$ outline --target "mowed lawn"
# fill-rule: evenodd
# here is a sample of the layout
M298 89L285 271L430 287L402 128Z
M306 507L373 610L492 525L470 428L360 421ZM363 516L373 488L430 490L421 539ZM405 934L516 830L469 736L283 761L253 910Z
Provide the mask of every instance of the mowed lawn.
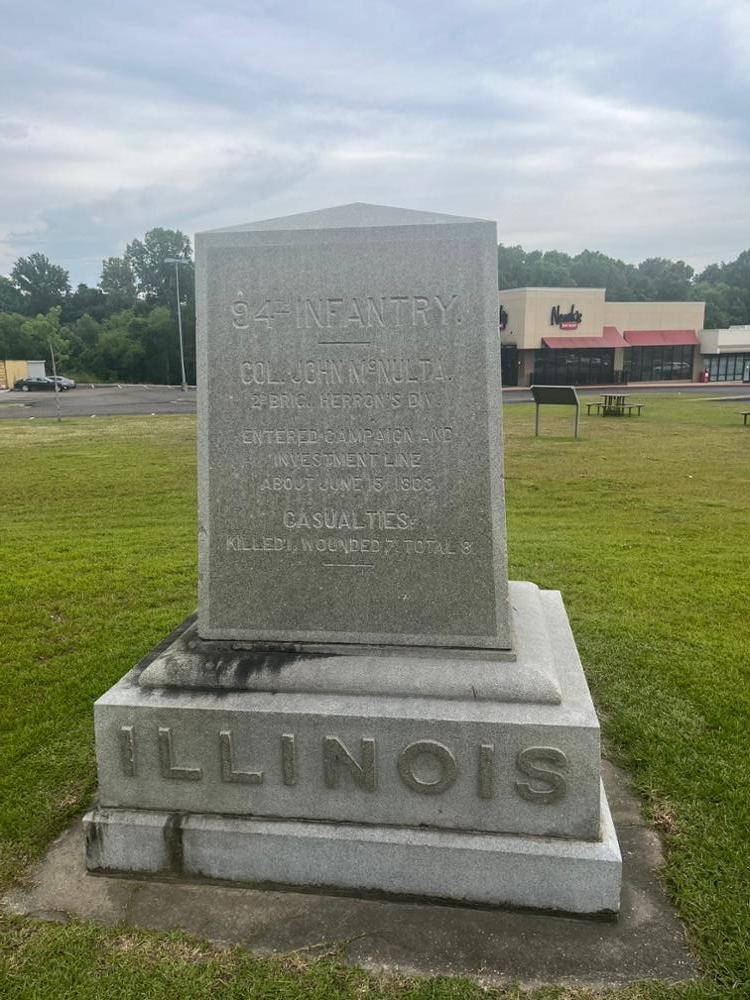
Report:
M651 983L612 995L620 998L750 996L750 427L743 429L738 404L671 397L650 397L642 418L584 418L582 439L571 439L572 410L544 408L541 438L533 438L533 408L525 403L505 406L507 496L511 577L562 590L603 725L607 752L632 773L648 816L664 835L669 853L664 876L706 977L687 988ZM25 875L29 864L91 799L95 785L91 703L189 612L196 603L195 418L162 416L0 423L0 886ZM377 978L335 960L259 959L237 949L218 950L183 936L0 919L0 998L206 997L461 997L507 995L463 981ZM537 996L573 996L570 990L551 989Z

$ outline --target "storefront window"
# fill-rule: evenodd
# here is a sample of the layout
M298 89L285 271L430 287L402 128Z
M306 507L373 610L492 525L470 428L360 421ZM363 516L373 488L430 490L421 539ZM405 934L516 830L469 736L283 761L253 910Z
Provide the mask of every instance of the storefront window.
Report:
M502 385L507 387L518 385L518 351L516 345L503 345L501 348L501 371Z
M690 345L662 345L649 347L631 347L625 351L625 371L627 381L634 381L690 380L692 376L694 347Z
M737 354L724 354L705 358L710 381L742 381L746 365L750 364L750 353L739 353Z
M572 385L611 384L614 376L614 349L591 349L569 350L544 348L535 352L534 383L545 385Z

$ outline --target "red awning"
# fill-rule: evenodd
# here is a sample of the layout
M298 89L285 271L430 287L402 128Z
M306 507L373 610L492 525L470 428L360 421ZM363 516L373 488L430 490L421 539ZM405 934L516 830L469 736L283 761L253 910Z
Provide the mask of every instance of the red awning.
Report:
M602 337L542 337L543 344L552 349L609 349L629 346L614 326L604 326Z
M695 330L650 330L646 331L624 331L624 337L630 346L666 346L697 345L699 341Z

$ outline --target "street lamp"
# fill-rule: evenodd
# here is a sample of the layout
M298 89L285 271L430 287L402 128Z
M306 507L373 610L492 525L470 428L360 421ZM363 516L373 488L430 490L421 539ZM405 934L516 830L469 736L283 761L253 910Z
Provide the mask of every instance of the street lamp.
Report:
M179 264L190 265L191 261L181 258L164 258L165 263L173 263L175 266L177 309L180 353L181 366L182 388L183 393L187 391L187 385L184 356L183 338L181 314L181 305L179 285Z

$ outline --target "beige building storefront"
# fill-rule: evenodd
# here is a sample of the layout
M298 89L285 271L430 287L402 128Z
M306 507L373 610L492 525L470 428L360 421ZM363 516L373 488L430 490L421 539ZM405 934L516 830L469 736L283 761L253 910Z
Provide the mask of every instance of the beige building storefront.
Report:
M500 290L499 296L504 385L555 384L609 384L623 381L697 379L701 370L698 333L703 328L704 302L606 302L604 289L534 287Z
M710 381L737 381L750 382L750 325L738 325L727 328L705 330L701 332L701 343L702 363Z

